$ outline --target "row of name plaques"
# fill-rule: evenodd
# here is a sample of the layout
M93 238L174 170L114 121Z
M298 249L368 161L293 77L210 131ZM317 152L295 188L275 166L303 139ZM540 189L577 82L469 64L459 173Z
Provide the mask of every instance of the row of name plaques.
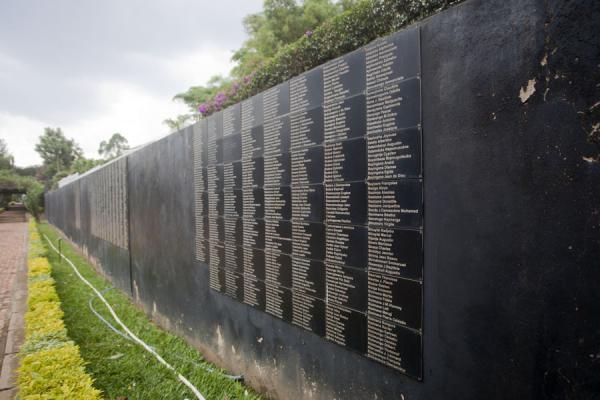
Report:
M419 31L413 28L382 39L204 119L193 126L194 174L196 210L196 255L198 260L209 265L211 288L416 378L422 378L423 190L421 138L420 53Z

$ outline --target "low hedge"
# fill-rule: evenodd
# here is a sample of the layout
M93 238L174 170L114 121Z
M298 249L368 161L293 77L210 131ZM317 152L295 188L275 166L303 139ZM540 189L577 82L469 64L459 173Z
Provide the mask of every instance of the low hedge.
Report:
M86 400L101 399L100 392L93 388L91 377L85 372L84 365L77 346L69 340L63 320L63 313L60 306L60 301L55 289L55 283L51 276L51 266L44 256L46 252L35 223L31 219L28 258L28 309L25 315L25 342L20 350L21 362L18 371L19 398L24 400L53 399L82 399Z
M377 38L388 35L463 0L363 0L347 11L326 21L312 32L308 33L295 42L283 47L278 53L249 76L232 83L225 92L220 92L208 103L200 105L198 109L201 115L206 116L250 97L337 57L341 56L367 44Z

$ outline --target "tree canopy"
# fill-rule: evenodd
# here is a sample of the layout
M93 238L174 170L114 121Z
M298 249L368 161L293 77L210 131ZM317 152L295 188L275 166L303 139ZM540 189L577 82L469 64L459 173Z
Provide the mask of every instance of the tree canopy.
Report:
M338 1L328 0L264 0L262 12L257 13L246 16L243 22L248 38L239 49L234 52L232 56L235 66L231 72L231 76L213 76L206 85L192 86L186 91L175 95L173 99L177 101L181 101L188 105L192 114L197 115L199 106L204 103L208 103L210 99L219 98L220 93L231 95L231 91L238 90L233 80L248 80L256 68L274 56L283 47L296 41L304 35L310 36L312 31L329 19L340 14L355 5L361 0L342 0ZM164 122L172 129L177 128L176 124Z
M68 170L76 159L82 156L82 151L79 145L72 139L67 139L60 128L55 129L48 127L44 129L44 134L40 136L39 141L34 148L38 152L43 161L47 177L51 177L61 171Z
M119 133L114 133L109 139L108 141L102 141L99 146L98 153L102 156L107 159L111 159L122 155L125 150L129 149L128 140L124 136Z

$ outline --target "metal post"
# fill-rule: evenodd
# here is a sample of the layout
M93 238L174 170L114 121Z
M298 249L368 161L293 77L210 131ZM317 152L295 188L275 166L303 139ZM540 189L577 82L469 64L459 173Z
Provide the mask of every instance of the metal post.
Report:
M59 259L59 265L62 261L62 243L63 239L61 238L59 238L58 241Z

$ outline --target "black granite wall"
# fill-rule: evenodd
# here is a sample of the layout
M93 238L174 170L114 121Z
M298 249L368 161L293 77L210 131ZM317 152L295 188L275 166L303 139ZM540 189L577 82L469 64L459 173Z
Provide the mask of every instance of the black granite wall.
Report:
M244 374L248 383L271 396L286 399L577 399L600 398L600 276L599 149L590 139L598 129L600 5L591 1L471 0L409 28L419 33L422 152L423 226L409 232L423 232L422 297L421 325L402 328L422 335L422 346L412 343L407 349L417 350L419 366L408 371L348 349L304 319L294 320L294 313L274 316L249 293L259 293L257 281L272 282L258 272L260 248L241 241L243 263L238 267L238 257L236 236L254 237L248 227L280 220L291 220L291 261L304 255L294 253L294 232L304 241L303 230L293 230L294 219L306 226L294 207L306 192L297 189L321 184L321 178L304 181L300 175L281 176L273 186L269 182L235 185L237 161L246 174L261 155L246 147L235 153L237 136L266 130L285 129L263 117L248 123L248 111L266 103L249 101L228 110L224 126L222 114L176 133L124 157L126 213L119 201L112 202L127 222L126 243L119 226L92 231L97 185L90 175L46 196L48 219L97 261L106 274L140 303L159 323L187 337L212 360L231 371ZM269 199L262 214L248 204L268 195L269 187L290 188L291 208L289 218L268 218ZM311 109L311 118L327 111L325 96L282 116L290 120L290 163L297 149L320 147L320 143L295 141L293 132L302 124L304 112ZM200 152L204 130L228 131L226 146ZM293 278L289 290L311 299L322 299ZM222 172L217 168L210 172L209 165L223 166L223 189L210 192L208 182ZM278 147L269 161L270 149L263 152L263 167L272 163L280 168L282 149ZM370 332L366 343L384 343L389 338ZM336 287L331 286L322 298L326 308ZM315 222L337 227L327 214ZM381 227L363 223L371 236ZM322 180L326 194L328 181L326 172ZM373 298L372 287L366 288L367 297ZM376 217L380 206L366 215ZM333 243L326 231L325 246ZM124 198L116 188L112 197ZM222 249L214 265L212 255ZM241 196L242 210L234 201Z

